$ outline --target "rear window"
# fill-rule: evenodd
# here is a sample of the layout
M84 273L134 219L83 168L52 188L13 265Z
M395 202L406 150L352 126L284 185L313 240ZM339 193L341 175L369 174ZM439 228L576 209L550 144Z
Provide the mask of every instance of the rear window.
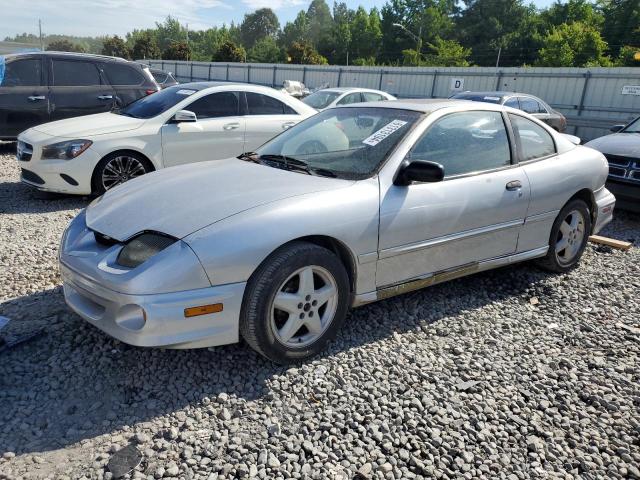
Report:
M121 86L128 85L136 86L142 84L145 80L141 73L136 68L126 64L112 63L103 63L103 69L111 85Z
M5 87L34 86L41 86L42 66L41 59L22 59L10 61L5 63L5 59L0 56L0 86Z
M101 85L100 73L96 65L92 62L69 60L61 60L53 59L53 86L90 86Z
M151 73L157 83L161 84L168 80L168 74L164 72L158 71L151 71Z

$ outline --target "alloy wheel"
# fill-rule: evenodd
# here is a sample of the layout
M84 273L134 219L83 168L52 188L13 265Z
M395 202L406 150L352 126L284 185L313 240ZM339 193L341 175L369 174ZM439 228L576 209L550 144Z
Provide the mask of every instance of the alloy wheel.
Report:
M585 234L585 220L582 213L577 210L571 210L560 225L555 246L555 251L559 262L566 265L572 262L579 253L581 249Z
M123 155L115 157L108 162L104 167L101 180L105 190L108 190L133 178L135 178L145 174L146 170L142 162L138 159L131 156Z
M302 267L290 275L281 285L272 301L270 310L271 314L270 323L272 333L279 342L289 347L300 348L311 344L321 337L334 319L338 304L339 295L336 281L331 273L325 268L314 265Z

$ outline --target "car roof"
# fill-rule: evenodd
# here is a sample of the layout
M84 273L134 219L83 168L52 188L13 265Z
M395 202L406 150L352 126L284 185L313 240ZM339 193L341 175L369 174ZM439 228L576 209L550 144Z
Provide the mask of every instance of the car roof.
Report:
M509 96L526 96L535 98L539 98L534 95L527 93L522 92L504 91L462 91L464 92L459 92L454 95L467 95L488 96L501 97L501 98Z
M500 105L477 102L472 102L468 100L458 99L403 99L399 100L377 101L375 102L357 103L339 106L333 108L376 107L398 109L411 110L425 113L429 113L444 108L474 105L475 109L483 109L500 111L504 108Z
M34 52L20 52L6 55L7 58L25 56L50 56L57 57L80 58L90 58L111 61L134 63L121 57L116 57L96 54L76 52L47 51L46 51L38 51Z
M379 90L365 88L355 87L333 87L331 88L327 88L319 90L317 91L328 91L342 93L354 91L373 92L379 92L386 93Z

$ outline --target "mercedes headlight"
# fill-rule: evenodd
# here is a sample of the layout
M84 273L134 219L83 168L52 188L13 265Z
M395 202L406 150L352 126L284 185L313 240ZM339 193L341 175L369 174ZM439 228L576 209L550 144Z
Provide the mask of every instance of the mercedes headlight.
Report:
M134 268L145 262L150 258L171 245L176 242L175 238L163 234L151 232L147 232L139 235L130 240L122 249L119 254L116 261L119 265L130 268Z
M42 159L56 159L69 160L77 157L91 146L92 141L79 139L77 140L73 140L55 143L50 145L44 146L42 150Z

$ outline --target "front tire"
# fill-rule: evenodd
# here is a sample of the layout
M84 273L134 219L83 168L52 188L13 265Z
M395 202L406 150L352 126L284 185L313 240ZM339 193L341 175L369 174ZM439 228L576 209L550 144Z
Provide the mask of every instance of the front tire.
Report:
M350 293L348 276L345 267L337 256L325 248L310 243L296 242L285 246L275 252L254 272L247 285L240 317L240 334L253 349L274 362L284 364L305 360L319 354L335 335L343 323L349 306Z
M591 217L589 208L583 200L576 199L567 203L560 212L553 225L551 232L549 244L549 250L546 256L537 262L541 267L554 272L563 273L573 269L578 263L586 247L591 229Z
M113 152L102 159L95 168L92 178L92 192L97 195L101 195L108 190L129 180L153 171L153 167L149 160L140 154L133 152Z

